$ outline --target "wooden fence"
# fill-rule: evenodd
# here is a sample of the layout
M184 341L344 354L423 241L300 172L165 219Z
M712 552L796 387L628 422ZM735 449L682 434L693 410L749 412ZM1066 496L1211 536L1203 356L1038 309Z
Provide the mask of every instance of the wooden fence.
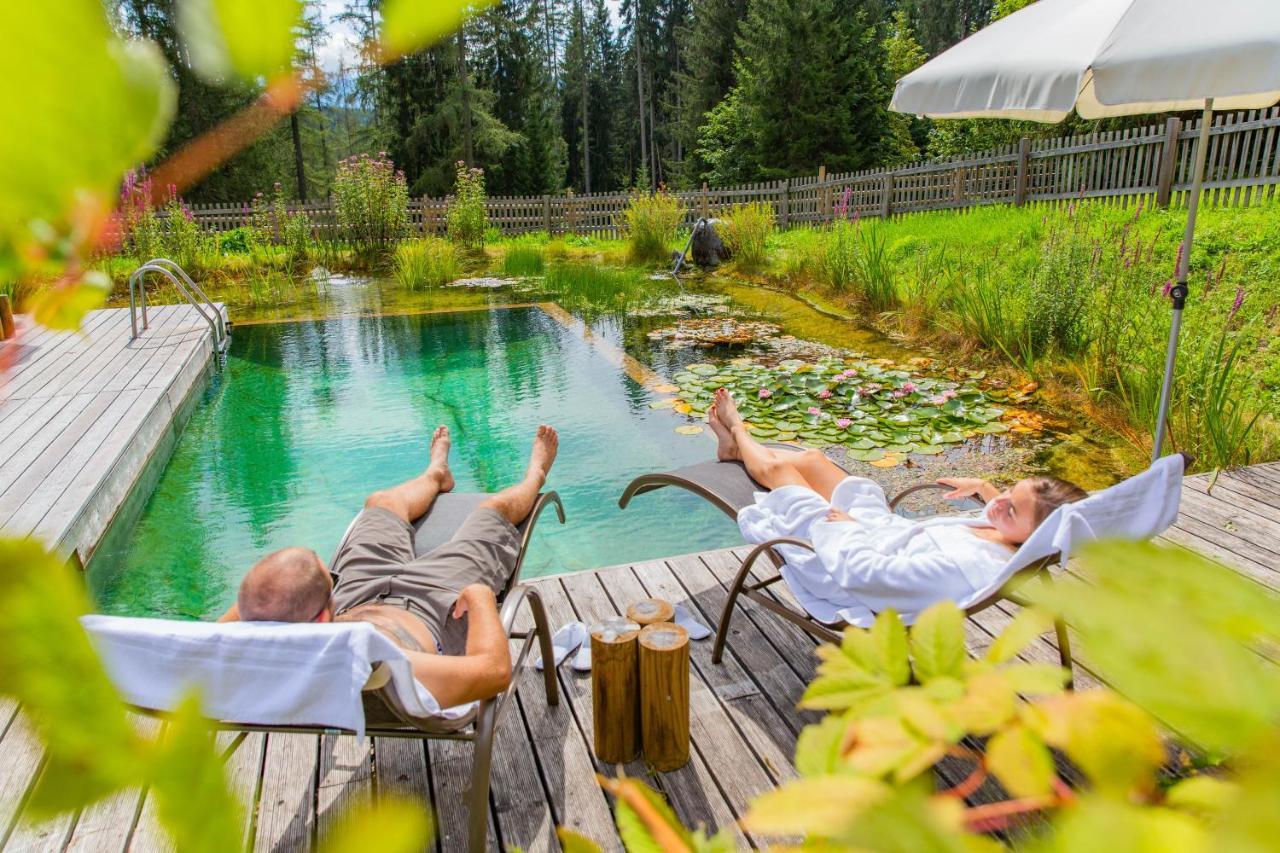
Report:
M1183 122L1172 117L1163 125L1076 137L1030 140L980 153L920 162L907 166L850 173L828 173L821 167L816 175L775 181L674 193L685 207L684 225L719 214L738 203L765 202L772 205L780 227L826 222L841 216L880 217L926 211L969 208L980 205L1056 202L1074 198L1099 198L1126 205L1141 199L1162 206L1185 204L1191 183L1192 155L1200 121ZM1245 205L1273 196L1280 179L1280 106L1266 110L1217 115L1211 128L1202 204ZM625 193L601 193L585 195L546 195L538 197L492 197L488 199L489 223L505 234L540 232L617 237L629 196ZM415 233L444 234L448 198L411 198L408 211ZM224 231L246 223L248 205L196 205L192 205L193 216L208 230ZM327 200L290 205L311 217L318 238L342 236L333 207Z

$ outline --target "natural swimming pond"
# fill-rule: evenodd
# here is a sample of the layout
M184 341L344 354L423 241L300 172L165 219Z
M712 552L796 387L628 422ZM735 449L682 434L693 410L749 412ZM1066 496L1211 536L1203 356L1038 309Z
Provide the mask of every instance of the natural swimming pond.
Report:
M435 424L448 424L454 435L453 467L459 490L492 492L520 476L536 424L550 421L561 431L561 451L549 483L565 501L568 525L543 517L526 563L527 577L633 562L739 544L735 523L693 496L672 489L620 512L616 499L633 476L707 459L715 449L709 432L692 434L711 386L725 383L752 400L762 438L828 443L838 434L853 464L878 465L897 453L899 470L865 470L885 480L919 478L918 464L947 464L946 455L965 448L984 459L993 440L1018 441L995 413L1010 394L934 365L937 377L908 369L911 354L787 299L726 284L687 294L657 281L638 288L616 282L551 293L507 288L439 294L439 311L426 298L415 313L381 316L376 286L354 282L331 289L324 312L340 316L236 326L225 368L210 384L157 479L139 486L135 512L121 514L87 567L91 589L104 612L194 618L212 618L230 604L241 575L261 556L284 545L306 545L327 560L367 493L414 476L426 465L428 438ZM768 352L753 364L742 345L724 339L760 330L761 319L773 322ZM852 360L818 341L837 342L878 357ZM755 389L765 383L778 395L766 401ZM841 405L848 417L811 411Z

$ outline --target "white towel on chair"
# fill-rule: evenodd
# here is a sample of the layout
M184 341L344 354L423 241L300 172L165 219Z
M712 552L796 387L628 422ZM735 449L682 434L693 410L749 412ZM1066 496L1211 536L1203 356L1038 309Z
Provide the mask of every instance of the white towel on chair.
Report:
M107 672L126 700L136 706L161 711L172 710L191 689L198 692L204 714L217 720L258 725L305 725L341 728L363 736L365 724L361 692L376 664L389 663L392 688L405 709L415 717L456 719L470 711L471 704L442 710L433 695L413 676L410 662L402 650L366 622L307 624L249 622L217 623L91 615L80 620L104 661Z

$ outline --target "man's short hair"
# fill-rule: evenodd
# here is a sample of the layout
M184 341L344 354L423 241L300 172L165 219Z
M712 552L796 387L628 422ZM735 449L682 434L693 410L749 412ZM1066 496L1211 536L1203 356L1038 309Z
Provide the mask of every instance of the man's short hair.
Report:
M268 555L253 566L241 582L237 599L240 620L247 621L308 622L314 620L330 601L332 590L331 579L318 555L312 550L299 547L280 549Z

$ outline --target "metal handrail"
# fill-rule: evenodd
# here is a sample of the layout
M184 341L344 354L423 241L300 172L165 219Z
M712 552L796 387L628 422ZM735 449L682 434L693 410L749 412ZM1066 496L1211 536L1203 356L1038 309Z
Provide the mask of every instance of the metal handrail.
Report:
M175 262L166 258L153 258L136 269L129 278L129 292L132 339L138 338L137 309L141 308L143 330L148 328L145 282L146 274L150 272L158 273L168 279L183 296L200 314L210 326L216 350L221 353L225 350L228 338L223 314L198 284Z

